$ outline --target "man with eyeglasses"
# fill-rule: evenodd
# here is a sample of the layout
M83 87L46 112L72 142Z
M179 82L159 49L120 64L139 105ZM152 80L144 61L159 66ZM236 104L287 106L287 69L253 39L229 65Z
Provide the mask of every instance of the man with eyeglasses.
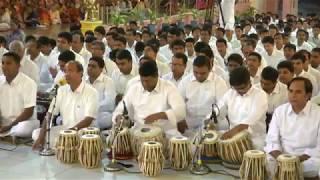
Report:
M170 64L171 68L171 72L163 76L163 79L170 81L177 87L179 86L180 82L183 78L184 77L189 73L186 72L187 60L188 60L186 55L182 53L177 53L172 57L172 61Z
M266 114L268 107L268 101L266 93L262 90L252 86L250 79L250 74L248 70L244 67L239 67L234 70L230 73L230 77L229 81L232 88L227 91L219 102L218 101L218 106L220 110L220 118L227 117L230 125L230 130L226 131L222 136L222 139L229 139L233 137L237 134L244 130L248 130L251 135L252 140L254 147L254 149L258 149L262 150L264 146L264 142L266 134L266 126L265 122Z

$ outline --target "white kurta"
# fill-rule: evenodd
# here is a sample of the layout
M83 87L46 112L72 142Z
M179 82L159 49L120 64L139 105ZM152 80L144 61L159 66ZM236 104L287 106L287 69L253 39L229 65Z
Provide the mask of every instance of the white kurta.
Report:
M10 134L14 136L30 137L33 130L39 127L39 122L36 117L36 100L37 86L35 82L30 78L21 72L20 71L10 84L6 81L1 81L0 88L0 111L1 117L0 121L2 126L8 125L12 122L27 108L34 107L34 112L32 116L27 120L19 123L11 129Z
M265 60L268 66L270 66L276 69L277 69L277 66L280 62L285 60L285 58L283 52L280 51L275 48L274 49L271 55L270 55L265 51L261 54Z
M279 150L283 153L287 153L300 156L298 155L306 154L312 157L303 163L305 175L311 177L317 175L320 167L320 107L315 104L308 102L302 111L298 114L293 111L291 104L287 103L277 108L274 113L266 140L265 152L269 153L275 150ZM269 164L273 166L275 160L269 156Z
M151 124L162 128L169 137L181 134L177 130L177 123L185 118L185 104L182 97L179 93L178 89L171 83L165 80L159 78L156 86L154 90L150 92L146 91L143 87L141 83L136 83L131 86L128 90L126 94L122 100L125 101L130 119L134 121L136 126L140 126L144 124L144 119L152 114L161 112L165 112L169 120L159 120ZM115 110L113 114L113 121L114 123L117 116L123 113L123 104L119 103Z
M116 93L119 94L125 94L125 93L127 89L127 85L130 80L135 77L139 75L138 70L134 63L132 63L132 68L130 74L128 74L126 75L119 71L114 71L111 77L114 83L116 89Z

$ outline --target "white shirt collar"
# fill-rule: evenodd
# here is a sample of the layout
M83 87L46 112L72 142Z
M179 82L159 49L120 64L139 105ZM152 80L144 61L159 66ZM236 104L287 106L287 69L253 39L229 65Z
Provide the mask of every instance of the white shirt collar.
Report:
M309 100L301 112L298 113L298 114L295 112L294 111L292 107L292 105L290 105L288 111L288 115L292 114L296 114L298 115L302 114L300 115L307 114L308 114L309 111L310 113L311 103Z
M71 87L70 86L69 84L69 91L75 93L79 94L83 91L85 84L82 80L80 84L75 90L76 91L72 91Z
M21 72L18 72L14 79L12 80L10 84L6 81L8 80L5 80L5 83L9 85L13 86L17 84L19 84L20 80L22 75Z

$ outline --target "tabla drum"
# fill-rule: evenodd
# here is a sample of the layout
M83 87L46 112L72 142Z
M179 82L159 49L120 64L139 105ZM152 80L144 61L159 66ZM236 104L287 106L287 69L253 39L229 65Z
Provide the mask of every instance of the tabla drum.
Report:
M218 142L218 154L219 156L222 160L222 164L226 167L232 169L239 169L242 162L244 153L249 150L253 149L252 141L251 143L250 135L248 131L244 130L229 139L223 140L220 138Z
M162 144L158 142L152 141L147 141L142 144L141 150L138 157L138 162L140 171L146 176L156 176L160 174L163 169L164 165L164 157L162 149Z
M80 163L83 167L88 168L96 168L100 166L101 164L102 154L103 148L102 141L99 135L93 134L84 134L86 135L82 135L80 139L80 144L78 152L79 160Z
M303 174L303 167L300 163L300 161L298 157L293 155L287 154L283 154L277 157L277 164L275 176L274 175L273 180L302 180L304 179Z
M221 160L218 156L217 144L219 139L219 135L217 131L212 130L208 130L208 131L203 132L204 139L203 144L203 148L202 146L201 153L202 159L208 163L210 162L215 163L220 163L221 161Z
M40 122L41 124L45 118L46 115L50 106L50 104L52 100L49 95L50 94L38 94L37 97L36 102L37 118Z
M184 170L189 167L190 162L192 159L191 144L190 140L186 137L179 136L177 137L172 137L169 142L169 160L172 168L176 170Z
M132 145L131 140L131 133L128 128L123 128L118 134L115 138L115 132L114 130L112 131L110 136L108 136L107 141L107 147L111 148L113 146L112 151L115 151L115 159L119 160L123 160L132 159L133 155ZM108 155L111 159L112 155L112 152L111 151ZM113 141L113 145L112 144Z
M134 132L132 138L132 142L131 140L133 151L135 156L137 156L139 155L142 144L147 141L155 141L160 143L163 144L163 149L165 149L166 148L165 143L164 135L160 127L154 126L143 126L134 130Z
M245 152L244 156L243 161L240 168L240 178L243 180L265 180L267 179L266 160L266 155L263 151L257 150L250 150L246 152Z
M100 135L100 129L95 127L85 127L87 128L83 128L78 131L78 133L80 136L81 137L82 135L89 134L93 134Z
M79 135L78 137L77 131L71 130L61 130L60 133L56 142L56 158L60 161L64 163L73 163L77 161L78 159L78 155L79 139Z

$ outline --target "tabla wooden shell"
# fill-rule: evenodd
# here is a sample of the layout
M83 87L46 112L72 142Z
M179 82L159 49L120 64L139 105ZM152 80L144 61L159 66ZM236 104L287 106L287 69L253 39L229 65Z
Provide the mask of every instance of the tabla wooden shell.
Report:
M115 132L113 130L110 136L111 137L107 139L107 146L110 147L113 145L111 144L114 138L114 145L113 149L115 152L116 159L128 159L132 158L132 149L131 138L131 133L128 128L124 128L118 133L117 137L113 137L115 136Z
M60 133L56 142L56 158L60 161L64 163L73 163L77 161L78 159L78 153L77 153L79 145L79 137L76 131L72 130L61 130Z
M191 143L189 139L187 137L183 137L179 136L177 137L172 137L169 142L169 160L172 168L176 170L182 170L186 169L189 165L191 160L192 160Z
M163 147L164 151L166 147L165 145L165 142L164 135L160 127L152 126L145 126L135 129L133 134L131 144L132 142L132 148L135 155L136 156L138 156L140 152L141 147L144 142L150 141L154 141L159 142L165 147Z
M201 151L201 155L207 157L217 157L218 155L217 144L219 137L219 136L218 132L213 130L208 130L210 131L205 131L203 134L205 138L203 143L203 147Z
M218 144L218 154L223 161L223 165L229 168L235 169L239 169L240 166L242 162L244 153L249 150L253 149L252 143L250 137L250 135L248 131L241 131L241 132L232 137L232 138L224 140L219 139Z
M300 163L300 161L298 157L293 155L287 154L283 154L277 157L277 164L275 176L274 175L273 180L302 180L304 179L303 174L303 167Z
M163 153L162 144L158 142L152 141L147 141L149 142L144 142L142 145L141 150L138 157L138 162L140 171L146 176L156 176L160 174L164 166L164 157Z
M95 168L99 167L101 163L103 147L102 146L102 141L99 135L93 134L86 134L80 137L80 145L78 153L79 159L80 164L84 167L87 168Z
M243 161L240 168L240 176L241 180L264 180L267 178L266 163L266 156L265 152L258 150L250 150L246 152L245 151Z
M83 135L88 134L93 134L100 135L100 129L95 127L88 127L80 129L78 133L79 133L80 137Z

